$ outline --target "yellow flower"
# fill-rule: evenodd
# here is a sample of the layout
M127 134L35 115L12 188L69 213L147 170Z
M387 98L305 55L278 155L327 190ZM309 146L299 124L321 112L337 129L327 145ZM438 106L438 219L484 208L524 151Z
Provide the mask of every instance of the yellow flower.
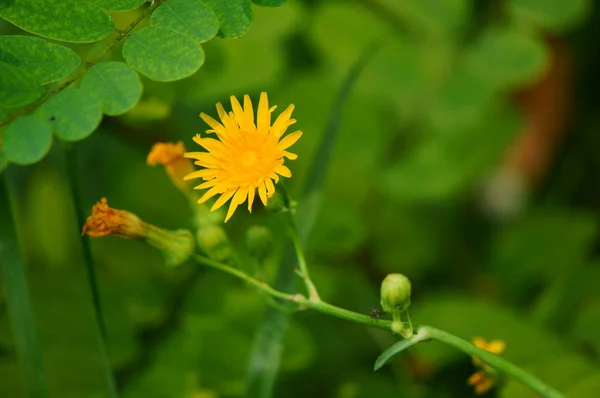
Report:
M260 97L255 125L253 106L248 95L244 95L244 107L242 107L235 96L231 96L232 112L227 113L219 102L216 106L221 122L203 113L199 116L212 128L206 133L216 133L218 140L213 138L202 138L199 133L193 140L209 152L186 152L184 157L196 159L195 164L204 168L186 176L185 180L201 178L205 181L194 189L209 189L197 202L202 203L216 195L220 195L212 207L211 211L218 209L231 199L225 222L230 218L238 206L247 200L250 213L257 190L262 203L266 206L268 198L272 197L275 191L275 185L279 180L279 175L290 178L292 173L284 164L284 157L293 160L298 156L287 151L303 134L300 130L283 137L288 127L297 121L291 117L294 106L293 104L280 114L273 124L271 124L271 113L276 107L269 108L267 94L263 92Z
M480 369L470 376L467 382L470 385L474 386L475 393L479 395L483 394L491 389L495 381L496 373L493 369L478 358L472 357L473 364ZM506 346L504 342L500 340L493 340L489 342L480 337L474 337L472 341L476 346L494 354L501 354L504 350Z

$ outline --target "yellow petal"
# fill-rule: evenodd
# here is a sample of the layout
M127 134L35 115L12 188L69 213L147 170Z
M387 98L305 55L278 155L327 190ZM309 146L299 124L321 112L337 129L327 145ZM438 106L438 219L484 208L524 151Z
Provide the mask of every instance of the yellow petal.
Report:
M288 122L294 109L294 105L290 104L287 109L282 112L275 121L271 129L271 133L279 137L284 133L285 129L289 126Z
M475 345L480 348L485 349L485 348L487 345L487 341L481 337L477 336L475 337L473 337L472 341L474 345Z
M227 214L225 220L226 223L231 217L238 206L240 204L244 202L246 198L248 192L248 188L239 188L235 194L230 204L230 206Z
M225 203L233 196L236 191L236 188L225 191L222 195L221 195L213 205L210 210L210 211L214 211L221 207Z
M298 158L298 155L296 154L285 151L284 150L283 154L285 157L291 160L294 160Z
M195 140L197 143L208 151L212 153L212 152L223 153L226 149L222 142L218 140L211 138L205 138L201 139Z
M220 118L223 124L223 125L229 134L238 130L238 129L230 115L225 111L221 103L217 103L216 107Z
M486 348L485 349L490 352L496 354L500 354L505 350L506 346L505 342L500 340L493 340L488 343Z
M277 165L279 166L275 166L274 171L279 174L287 178L289 178L292 176L291 172L288 167L281 165Z
M303 135L302 131L296 131L296 132L289 134L282 139L279 143L278 145L278 149L283 150L287 149L288 148L298 141L298 139Z
M248 120L250 125L251 125L252 130L255 130L256 128L254 124L254 115L253 106L249 96L245 94L244 99L244 111Z
M268 98L266 92L261 92L259 101L257 119L257 129L259 133L266 134L269 130L271 117L268 106Z
M248 193L248 210L251 214L252 209L252 205L255 197L255 192L256 188L254 187L250 187Z
M222 136L226 136L226 130L224 126L210 116L204 113L201 113L200 116L216 133Z
M267 195L269 198L272 197L275 191L275 188L273 182L270 178L266 178L265 181Z
M481 382L484 378L485 380L485 374L481 371L477 371L470 376L467 381L467 384L470 385L474 386Z
M215 186L206 192L198 201L198 203L203 203L205 202L212 197L223 192L222 188L219 186Z
M213 157L212 154L205 152L194 152L190 153L185 153L183 157L197 159L196 164L204 167L213 168L218 165L218 160Z
M198 190L210 188L218 184L218 180L214 179L205 182L193 188Z
M215 173L216 170L212 169L201 169L203 170L198 170L191 173L183 177L185 178L182 179L187 180L194 179L209 176L214 173Z
M267 204L267 193L264 182L262 180L260 183L259 181L258 188L259 196L264 206L268 205Z
M241 129L245 131L249 132L254 130L253 118L252 114L244 111L239 102L235 96L231 96L232 109L235 115L237 121Z
M492 378L486 377L481 381L477 384L475 386L475 393L478 395L482 395L488 391L492 388L494 382Z

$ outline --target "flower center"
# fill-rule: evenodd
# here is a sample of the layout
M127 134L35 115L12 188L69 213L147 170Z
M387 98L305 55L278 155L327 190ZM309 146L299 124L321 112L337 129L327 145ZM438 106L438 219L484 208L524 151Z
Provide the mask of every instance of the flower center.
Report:
M246 170L249 170L255 166L257 162L258 157L256 151L252 150L248 150L243 153L243 154L241 158L241 162L243 166Z

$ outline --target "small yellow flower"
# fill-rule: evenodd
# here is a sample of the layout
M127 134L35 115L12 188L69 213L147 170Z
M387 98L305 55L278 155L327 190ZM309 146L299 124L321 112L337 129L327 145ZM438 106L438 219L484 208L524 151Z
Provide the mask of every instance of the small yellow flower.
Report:
M92 213L88 218L83 228L82 235L86 234L93 238L111 235L119 236L129 238L143 238L146 234L146 229L143 222L134 214L129 212L112 208L108 206L106 198L102 198L100 202L96 203L92 208Z
M205 181L194 189L208 189L197 203L202 203L216 195L220 195L212 207L211 211L218 209L231 199L225 222L230 218L238 206L247 200L250 213L257 190L262 203L266 206L268 198L272 197L275 191L274 181L278 183L279 175L290 178L292 173L284 164L284 157L293 160L298 156L287 151L303 134L300 130L283 137L288 127L297 121L290 118L294 108L293 104L280 114L273 124L271 124L271 113L276 107L269 108L267 94L263 92L260 96L257 114L257 120L255 125L253 106L248 95L244 95L244 107L242 107L235 96L231 96L232 112L227 113L219 102L216 106L221 122L203 113L199 116L212 128L206 133L216 133L218 140L213 138L201 138L199 133L193 140L209 152L186 152L184 157L196 159L195 164L204 168L186 176L185 180L201 178Z
M468 384L473 386L476 394L480 395L485 393L491 389L496 379L496 371L488 365L479 359L474 357L472 357L473 364L480 369L470 376L467 382ZM489 342L480 337L474 337L472 341L476 346L494 354L500 354L505 350L506 344L500 340L493 340Z
M183 142L175 143L155 143L147 157L147 163L152 166L161 165L165 167L167 173L171 180L179 189L185 193L189 189L183 179L188 174L194 171L193 166L189 160L184 158L185 148Z

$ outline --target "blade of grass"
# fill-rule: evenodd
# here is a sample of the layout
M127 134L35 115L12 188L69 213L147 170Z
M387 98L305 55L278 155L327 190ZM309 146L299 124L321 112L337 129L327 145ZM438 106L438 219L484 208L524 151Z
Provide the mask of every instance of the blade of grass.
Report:
M0 204L5 202L6 206L0 206L0 219L4 224L3 233L0 237L0 279L6 299L9 317L27 392L30 398L44 398L49 397L49 392L41 347L38 338L34 315L31 303L26 275L23 266L23 261L19 249L15 222L16 218L16 205L15 180L13 167L8 167L4 174L6 198L0 199Z
M98 347L100 353L101 365L109 398L117 398L119 394L117 390L116 384L108 355L107 344L107 333L102 310L96 273L89 244L89 239L85 238L80 240L83 254L84 265L87 273L87 280L90 290L93 304L96 336ZM77 173L79 166L75 149L72 143L63 143L63 150L65 158L65 165L68 178L73 203L75 208L77 224L76 227L78 233L84 224L86 219L86 213L82 206L80 194L79 179Z
M328 167L342 116L343 108L351 89L368 62L381 47L384 42L378 42L367 47L350 69L336 97L324 134L308 176L307 183L303 190L296 217L301 244L305 246L308 237L313 227L320 208L322 191L326 171ZM267 306L261 325L256 334L250 359L247 377L246 398L267 398L271 396L279 367L283 346L285 333L289 322L290 314ZM294 271L298 266L294 247L290 242L285 249L274 286L278 291L289 292L294 291L296 282ZM281 305L288 306L285 302Z

